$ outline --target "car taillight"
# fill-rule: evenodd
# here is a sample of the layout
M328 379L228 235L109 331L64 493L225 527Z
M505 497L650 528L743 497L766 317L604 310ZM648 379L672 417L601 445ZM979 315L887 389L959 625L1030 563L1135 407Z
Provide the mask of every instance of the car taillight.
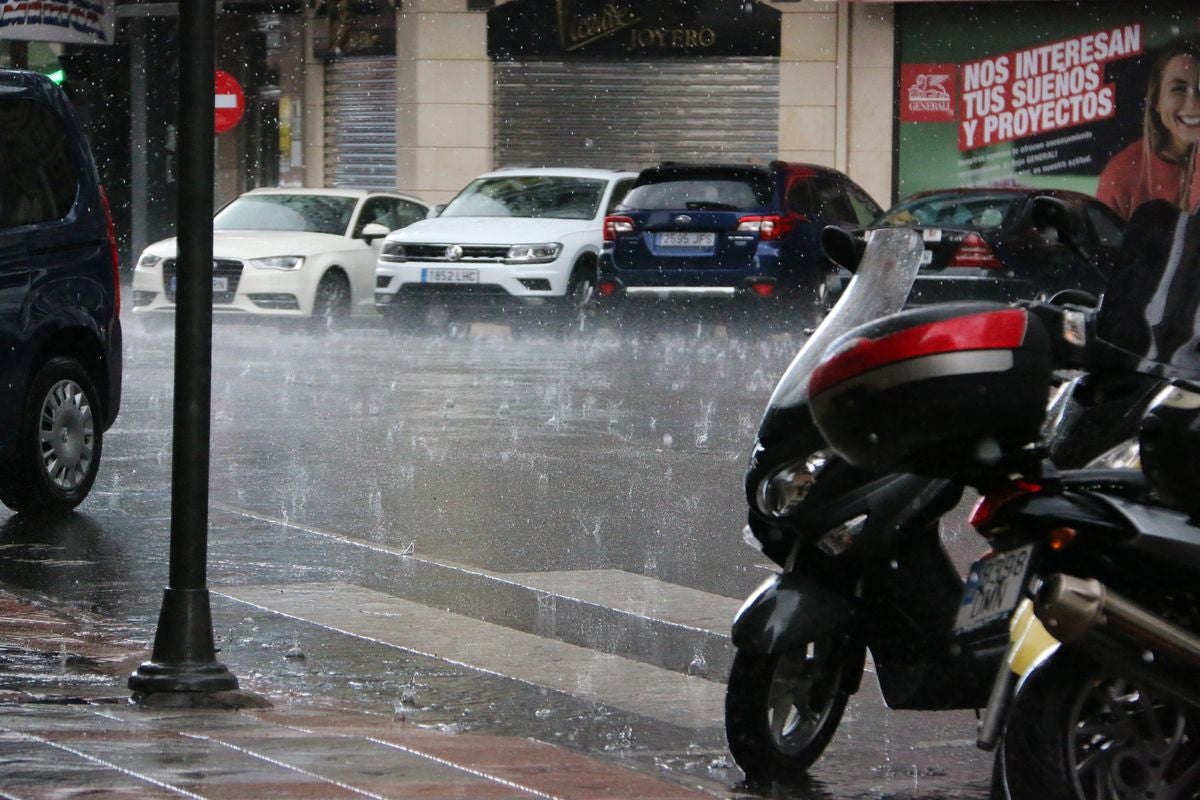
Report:
M114 295L114 316L119 316L120 310L120 284L119 263L116 232L109 202L103 186L98 186L106 221L106 230L112 263Z
M756 296L762 298L771 297L775 292L776 287L774 280L757 280L750 283L746 286L747 291Z
M993 527L997 515L1002 507L1017 499L1039 493L1043 490L1043 485L1022 480L1016 480L994 489L983 495L970 515L969 524L985 537L989 536L989 529Z
M633 233L635 228L634 220L628 217L622 216L609 216L605 218L603 229L603 237L604 241L614 241L618 235L623 234Z
M997 269L1003 266L995 256L993 250L979 234L972 233L967 235L954 254L948 265L950 267L956 267L990 269Z
M617 282L611 279L603 278L597 282L597 294L603 298L610 298L616 295L618 290L618 286Z
M785 217L774 215L762 215L760 216L749 216L740 218L737 227L737 232L756 232L761 240L775 240L780 238L791 229L791 222Z

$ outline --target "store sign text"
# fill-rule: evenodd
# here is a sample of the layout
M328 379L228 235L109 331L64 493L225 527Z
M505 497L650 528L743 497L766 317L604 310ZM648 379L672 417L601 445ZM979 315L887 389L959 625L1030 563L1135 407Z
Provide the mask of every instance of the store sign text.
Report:
M963 151L1111 118L1115 115L1114 86L1104 82L1104 63L1142 54L1142 24L1135 23L995 56L964 64L960 73L960 91L959 149Z
M618 6L614 3L608 3L595 14L575 14L571 4L565 0L559 0L559 19L564 48L569 51L577 49L631 27L639 22L640 18L631 8Z
M0 27L4 32L2 38L98 44L111 43L115 25L115 20L111 2L88 2L84 0L19 0L0 3Z
M559 0L558 12L562 45L566 51L574 51L603 39L620 34L626 51L651 50L693 50L711 48L718 42L715 29L705 26L679 27L636 27L645 20L632 8L608 2L593 13L580 13L569 0Z

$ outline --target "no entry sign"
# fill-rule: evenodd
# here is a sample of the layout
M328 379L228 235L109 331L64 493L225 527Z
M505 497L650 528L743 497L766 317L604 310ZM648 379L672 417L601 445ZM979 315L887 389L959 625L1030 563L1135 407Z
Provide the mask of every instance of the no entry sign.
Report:
M245 99L243 90L238 81L231 74L217 69L215 73L215 102L214 111L215 133L219 134L227 131L234 127L241 119L245 110Z

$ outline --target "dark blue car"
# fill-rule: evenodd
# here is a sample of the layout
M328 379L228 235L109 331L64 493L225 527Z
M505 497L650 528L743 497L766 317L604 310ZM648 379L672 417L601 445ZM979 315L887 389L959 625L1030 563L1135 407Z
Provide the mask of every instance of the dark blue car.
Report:
M0 501L17 512L65 512L86 498L99 468L103 435L119 411L122 369L117 250L113 224L85 136L64 93L43 75L0 69Z
M857 228L878 217L881 208L843 173L820 166L778 162L763 165L693 164L667 164L641 171L634 187L606 219L597 290L600 300L611 302L630 296L710 296L792 300L813 308L822 308L830 278L837 271L821 250L821 231L828 225Z

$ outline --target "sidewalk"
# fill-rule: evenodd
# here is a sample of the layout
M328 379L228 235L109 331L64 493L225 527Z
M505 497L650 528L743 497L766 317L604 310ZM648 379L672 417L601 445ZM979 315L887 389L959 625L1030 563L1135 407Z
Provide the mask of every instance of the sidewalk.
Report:
M79 634L78 623L0 589L0 798L15 800L85 796L92 798L330 798L517 798L699 800L713 796L555 746L521 738L449 733L421 728L402 720L367 714L319 702L252 710L185 710L131 706L125 680L148 655L120 642Z

